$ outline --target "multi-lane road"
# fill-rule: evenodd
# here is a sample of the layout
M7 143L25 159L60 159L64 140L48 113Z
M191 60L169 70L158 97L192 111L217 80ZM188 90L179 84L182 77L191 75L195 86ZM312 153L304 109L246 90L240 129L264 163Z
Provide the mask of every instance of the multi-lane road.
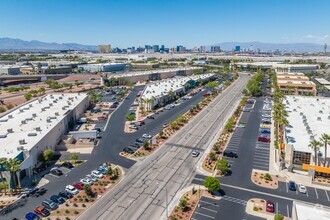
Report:
M195 173L195 170L198 159L192 157L191 153L193 149L198 149L203 152L216 136L216 134L224 125L235 109L242 95L241 92L249 79L249 75L241 75L241 77L236 81L220 95L207 107L203 110L171 138L161 148L145 159L133 165L130 169L126 170L125 177L120 184L106 194L78 218L81 219L159 219L165 211L168 204L179 190L190 184L190 182Z

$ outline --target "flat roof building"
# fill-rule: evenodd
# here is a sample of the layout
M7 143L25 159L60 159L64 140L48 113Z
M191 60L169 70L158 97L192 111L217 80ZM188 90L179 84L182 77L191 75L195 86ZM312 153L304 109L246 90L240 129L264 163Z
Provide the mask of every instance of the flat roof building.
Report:
M322 205L316 204L313 205L297 201L293 201L292 214L292 219L295 220L328 220L330 217L330 208Z
M81 68L87 71L94 72L107 72L122 71L125 69L126 65L125 63L100 63L96 64L88 64L78 65L78 68Z
M38 163L38 157L44 150L49 149L55 150L55 147L61 136L67 132L70 125L73 125L80 115L85 111L89 104L89 99L86 93L69 93L65 94L53 94L42 97L32 101L20 107L9 112L0 118L0 158L17 158L22 161L20 169L27 175L30 176L33 168L37 167Z
M274 65L273 64L273 68L274 68L276 72L305 72L303 73L314 71L320 68L318 64L288 64L278 63Z

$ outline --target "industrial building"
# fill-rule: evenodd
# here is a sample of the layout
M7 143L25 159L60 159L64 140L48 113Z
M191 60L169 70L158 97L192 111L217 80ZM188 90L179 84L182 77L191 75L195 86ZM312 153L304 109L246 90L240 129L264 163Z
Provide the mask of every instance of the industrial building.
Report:
M148 109L153 109L157 106L160 106L165 104L172 98L176 97L177 95L181 96L186 93L186 83L192 84L196 83L200 79L203 81L207 81L211 80L214 75L210 73L208 74L203 74L185 77L176 77L172 79L165 80L151 84L147 85L144 89L140 98L146 101L151 102L146 106L144 102L140 102L140 107L147 106ZM169 96L172 92L172 97Z
M301 72L305 73L317 70L318 68L319 70L319 65L317 64L288 64L278 63L274 65L273 64L273 69L274 68L276 72Z
M98 48L99 53L110 53L111 51L111 45L109 44L105 44L103 45L99 45Z
M61 136L65 134L71 126L73 126L76 120L78 120L80 115L86 110L89 104L89 99L86 93L70 93L66 94L58 94L48 95L29 102L24 105L9 112L0 118L0 158L17 158L22 161L20 168L19 180L26 176L30 177L33 173L33 169L39 167L38 157L44 150L49 149L55 150L55 147L59 141ZM8 172L5 172L5 178L9 178Z
M285 107L288 113L288 118L289 126L285 130L285 143L285 162L287 166L293 165L294 167L301 168L311 165L315 165L314 157L315 155L314 150L309 145L311 140L319 140L322 134L330 131L330 98L318 97L294 96L286 96L286 100L284 101ZM324 147L319 151L317 153L318 161L317 168L325 160L324 155ZM330 148L327 148L327 157L326 159L329 163Z
M122 71L125 69L126 65L125 63L101 63L97 64L90 64L78 65L78 68L80 68L86 71L93 72L107 72Z
M20 74L20 66L12 65L0 65L0 75L16 75Z

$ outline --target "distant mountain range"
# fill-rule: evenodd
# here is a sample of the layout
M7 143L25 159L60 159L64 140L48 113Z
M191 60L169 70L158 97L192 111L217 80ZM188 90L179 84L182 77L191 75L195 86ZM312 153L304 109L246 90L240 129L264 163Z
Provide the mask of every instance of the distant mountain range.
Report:
M48 43L35 40L29 41L18 39L9 38L0 38L0 51L51 51L68 50L91 51L97 51L97 45L85 45L73 43ZM220 46L222 50L231 51L236 47L234 46L239 46L243 49L250 49L252 44L253 52L259 49L263 52L273 51L277 50L288 52L294 51L297 52L323 52L323 45L312 43L273 43L251 42L225 42L208 46L208 50L212 46Z
M20 39L6 38L0 38L0 50L5 51L47 51L70 50L91 51L95 51L97 50L97 46L93 45L85 45L73 43L48 43L35 40L29 41L25 41Z
M252 51L257 51L259 47L261 52L266 52L278 50L288 52L294 51L297 52L323 52L324 50L324 45L322 45L314 43L274 43L252 42L224 42L226 43L222 43L211 45L208 47L215 46L220 46L222 50L231 51L236 47L234 46L240 46L242 51L242 49L250 49L252 45Z

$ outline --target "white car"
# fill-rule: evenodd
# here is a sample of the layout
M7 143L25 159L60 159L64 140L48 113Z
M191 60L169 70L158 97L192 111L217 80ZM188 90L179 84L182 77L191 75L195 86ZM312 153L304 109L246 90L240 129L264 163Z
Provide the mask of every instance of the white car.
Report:
M238 123L237 128L245 128L245 125L243 124L239 124Z
M94 170L90 173L93 175L98 178L102 178L103 176L104 175L100 172L96 170Z
M94 182L98 181L98 178L96 176L89 174L85 176L87 177L85 178L92 180Z
M192 157L198 157L200 153L198 150L193 150L192 153Z
M143 133L142 138L151 139L153 137L149 134L144 134Z
M89 185L93 184L93 181L90 179L86 177L86 178L81 179L80 182L84 184L84 185L88 184Z
M172 108L170 107L172 106L169 105L165 106L164 110L165 109L166 110L170 110Z
M271 115L269 114L262 114L262 117L267 118L271 118Z
M75 187L71 185L67 185L65 189L67 189L65 190L74 195L75 195L79 193L79 190L75 188Z
M299 183L300 184L297 184L299 192L305 194L307 193L307 189L303 184Z
M164 125L163 123L163 128L169 127L167 126L169 125L165 123Z

